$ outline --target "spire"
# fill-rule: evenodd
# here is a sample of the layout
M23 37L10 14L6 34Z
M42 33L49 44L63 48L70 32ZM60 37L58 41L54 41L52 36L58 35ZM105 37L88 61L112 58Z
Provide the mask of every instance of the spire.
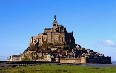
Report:
M56 15L54 15L54 22L52 23L57 23L56 19Z
M54 15L54 21L56 21L56 15Z

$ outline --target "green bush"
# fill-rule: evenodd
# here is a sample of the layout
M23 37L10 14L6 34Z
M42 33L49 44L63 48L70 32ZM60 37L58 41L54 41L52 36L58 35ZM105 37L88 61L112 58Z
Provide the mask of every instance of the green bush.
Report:
M27 57L25 57L21 60L24 61L29 61L31 60Z

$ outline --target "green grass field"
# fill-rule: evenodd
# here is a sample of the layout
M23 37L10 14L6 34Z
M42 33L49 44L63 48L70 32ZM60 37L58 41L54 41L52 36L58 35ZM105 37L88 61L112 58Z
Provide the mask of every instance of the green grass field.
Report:
M76 66L62 65L57 65L51 64L47 65L43 64L42 65L30 66L24 66L10 67L4 67L6 68L0 67L0 73L116 73L116 67L97 67L83 66Z

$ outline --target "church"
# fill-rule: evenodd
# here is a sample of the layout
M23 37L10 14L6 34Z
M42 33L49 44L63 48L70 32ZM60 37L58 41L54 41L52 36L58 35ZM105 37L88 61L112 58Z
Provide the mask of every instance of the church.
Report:
M68 46L66 47L72 48L70 49L74 48L75 44L75 40L73 36L73 32L69 33L67 32L66 27L65 29L63 25L59 25L57 22L56 18L56 14L54 17L54 20L52 24L52 28L45 28L43 33L39 34L36 36L32 36L30 40L30 44L38 45L38 47L41 47L43 43L55 44L55 47L59 48L63 48L66 44Z

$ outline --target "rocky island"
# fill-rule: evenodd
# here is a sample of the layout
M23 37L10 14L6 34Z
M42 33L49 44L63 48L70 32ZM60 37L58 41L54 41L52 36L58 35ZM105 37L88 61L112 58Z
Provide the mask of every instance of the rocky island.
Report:
M22 54L18 55L13 55L8 58L8 61L44 61L49 62L66 63L71 63L78 64L82 63L83 64L88 63L92 63L107 64L111 64L111 57L107 56L104 56L104 54L100 54L99 52L96 52L90 49L88 49L81 47L81 45L75 43L75 39L73 35L73 32L68 32L66 28L62 25L59 25L56 19L56 14L54 17L54 20L52 24L52 28L45 28L43 33L41 33L35 36L33 36L30 38L30 42L28 47L27 48Z

